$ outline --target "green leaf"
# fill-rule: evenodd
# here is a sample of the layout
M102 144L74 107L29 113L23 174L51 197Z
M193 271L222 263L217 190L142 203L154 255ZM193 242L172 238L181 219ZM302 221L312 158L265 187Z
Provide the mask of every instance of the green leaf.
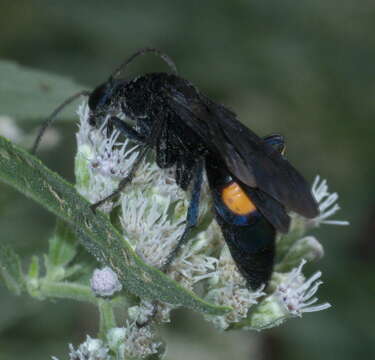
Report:
M44 299L44 298L40 291L40 268L39 259L36 255L32 256L28 271L27 279L26 284L29 295L38 299Z
M40 271L39 260L38 256L34 256L36 255L32 256L28 271L28 278L33 281L38 281L40 276Z
M73 186L44 166L39 160L17 146L12 144L4 138L0 137L0 180L14 187L39 203L72 226L78 235L80 240L87 250L101 262L111 267L118 275L125 289L142 298L161 301L176 305L181 305L204 313L218 315L225 313L229 308L211 304L203 300L191 292L185 289L158 270L146 264L138 257L129 244L102 213L93 214L88 202L79 195Z
M53 235L49 240L49 249L48 256L45 256L45 265L48 279L56 281L63 280L67 275L71 275L81 267L77 267L72 268L67 273L65 266L73 259L77 252L77 240L75 234L65 222L59 219L58 218L55 231Z
M21 267L19 256L8 246L0 244L0 277L1 279L10 291L17 295L21 293L24 288L24 279Z
M77 243L76 238L74 234L68 225L64 222L58 219L57 222L55 231L53 235L49 241L49 251L48 256L50 263L54 266L64 266L70 262L76 254Z
M25 119L39 122L47 116L69 96L87 88L67 78L49 73L32 69L7 61L0 61L0 114L10 116L21 120ZM74 119L74 107L70 107L59 116L63 119Z

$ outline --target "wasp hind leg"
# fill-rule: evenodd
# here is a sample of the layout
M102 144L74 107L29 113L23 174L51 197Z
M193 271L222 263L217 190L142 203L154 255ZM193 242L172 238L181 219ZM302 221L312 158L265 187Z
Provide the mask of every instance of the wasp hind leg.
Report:
M183 234L176 245L172 251L168 256L164 264L161 269L164 273L167 271L172 263L179 253L181 247L185 244L189 237L191 230L196 226L198 221L199 211L200 194L202 185L203 177L203 161L200 161L195 169L193 177L193 183L192 194L188 209L187 214L185 229ZM136 323L139 328L143 327L147 325L156 317L158 310L158 306L157 302L153 302L153 308L152 313L146 321L142 323Z
M182 246L185 244L189 237L191 230L197 225L199 213L199 208L200 196L203 178L203 161L199 161L199 162L195 169L193 177L193 183L191 199L188 207L187 214L185 229L181 237L172 251L168 256L161 270L165 272L167 270L178 254Z

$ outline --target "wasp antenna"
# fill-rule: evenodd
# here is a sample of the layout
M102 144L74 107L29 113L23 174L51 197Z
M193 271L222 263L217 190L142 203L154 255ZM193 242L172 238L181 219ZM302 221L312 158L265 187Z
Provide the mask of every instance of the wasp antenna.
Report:
M32 148L31 151L32 154L35 154L43 136L46 130L53 121L60 111L62 111L64 107L65 107L81 96L89 96L90 92L86 90L77 93L73 95L67 99L53 111L49 117L43 122L41 126Z
M115 70L109 79L113 79L117 77L121 72L125 71L128 65L136 58L147 53L153 53L161 58L169 67L173 73L177 75L177 68L174 62L169 56L158 49L154 48L144 48L139 50L132 55Z

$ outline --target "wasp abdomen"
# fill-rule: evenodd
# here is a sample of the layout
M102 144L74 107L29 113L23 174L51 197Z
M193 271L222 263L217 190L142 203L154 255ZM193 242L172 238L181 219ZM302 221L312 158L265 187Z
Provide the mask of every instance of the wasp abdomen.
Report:
M256 208L254 204L249 197L243 190L239 185L239 184L235 182L231 182L222 189L221 195L223 203L227 206L227 208L237 215L245 215L255 212Z

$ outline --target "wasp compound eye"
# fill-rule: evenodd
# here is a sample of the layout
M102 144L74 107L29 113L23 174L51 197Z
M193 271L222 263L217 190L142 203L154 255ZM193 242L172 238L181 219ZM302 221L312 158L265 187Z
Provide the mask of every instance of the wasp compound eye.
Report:
M108 97L108 87L107 83L105 83L95 88L89 97L88 102L88 103L90 110L95 111L99 105L102 105L107 101Z

